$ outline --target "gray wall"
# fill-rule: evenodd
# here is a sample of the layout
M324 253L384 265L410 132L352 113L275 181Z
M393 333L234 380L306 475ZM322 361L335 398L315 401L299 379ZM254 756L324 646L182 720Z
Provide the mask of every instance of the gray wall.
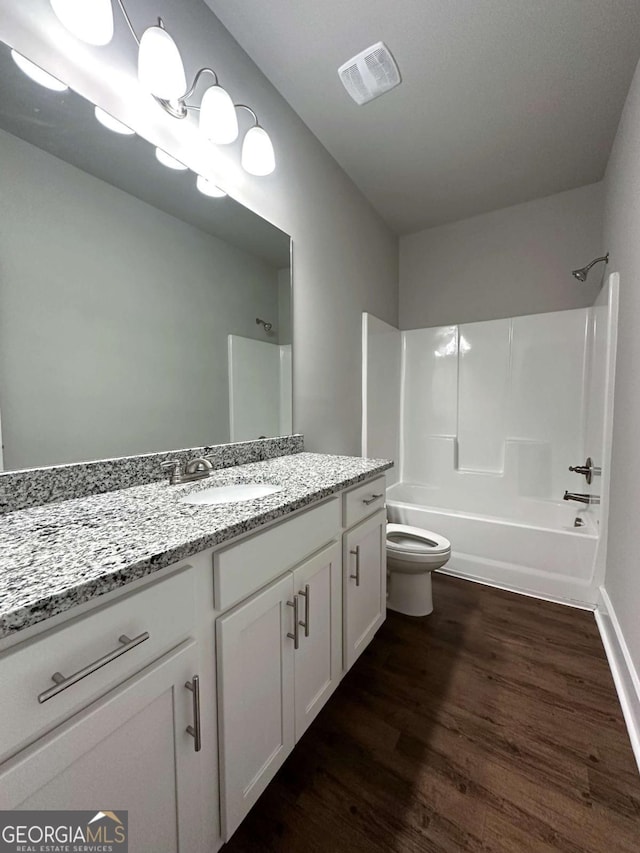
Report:
M400 243L400 328L408 329L478 321L589 306L593 303L602 280L602 267L595 268L583 286L570 276L570 270L582 266L602 252L603 185L598 183L402 237Z
M212 65L235 101L253 106L273 139L278 163L276 173L266 178L251 178L238 169L240 142L215 150L198 137L195 128L170 119L140 89L136 80L136 53L130 36L119 20L116 40L106 48L91 48L66 35L54 19L48 0L30 0L19 4L1 0L0 37L71 84L76 89L194 169L216 179L238 199L294 237L294 428L304 432L308 449L338 453L359 453L361 420L361 311L369 311L392 323L397 323L397 239L317 140L203 3L195 1L186 4L173 0L139 0L131 10L135 25L140 29L162 16L180 47L189 75L199 66ZM247 128L247 116L240 116L243 128Z
M278 318L278 272L273 267L149 205L0 130L0 400L6 468L17 468L229 441L227 333L265 339L254 317Z
M605 586L611 599L636 668L640 673L640 552L638 546L638 512L640 508L640 455L638 451L638 435L640 431L640 387L638 379L640 368L640 162L640 65L636 72L618 131L605 177L605 244L611 253L610 270L620 272L620 304L616 374L613 446L607 564Z

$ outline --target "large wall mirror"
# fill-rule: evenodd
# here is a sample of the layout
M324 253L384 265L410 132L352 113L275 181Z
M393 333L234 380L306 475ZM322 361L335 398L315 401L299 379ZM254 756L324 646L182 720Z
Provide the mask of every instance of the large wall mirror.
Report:
M3 450L0 471L289 434L291 430L291 292L290 237L228 197L211 198L198 191L193 172L168 168L157 160L154 148L138 136L114 133L96 120L93 106L72 91L56 92L36 84L17 67L7 46L0 44L0 423Z

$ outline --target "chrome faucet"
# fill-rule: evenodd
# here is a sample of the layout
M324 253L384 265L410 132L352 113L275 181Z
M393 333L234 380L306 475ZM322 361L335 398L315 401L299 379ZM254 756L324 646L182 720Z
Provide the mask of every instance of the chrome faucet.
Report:
M586 504L600 504L600 496L582 493L576 493L565 491L563 500L572 500Z
M161 463L161 467L169 471L169 481L171 485L175 485L190 482L208 477L214 469L210 460L205 457L197 457L187 461L183 471L181 461L175 459L166 461Z

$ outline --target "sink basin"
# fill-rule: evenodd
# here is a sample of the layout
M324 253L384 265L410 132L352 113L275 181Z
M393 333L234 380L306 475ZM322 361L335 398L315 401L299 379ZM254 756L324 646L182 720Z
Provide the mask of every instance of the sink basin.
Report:
M181 498L179 502L194 505L209 505L233 503L251 500L273 494L281 490L281 486L259 483L236 484L210 488L192 492Z

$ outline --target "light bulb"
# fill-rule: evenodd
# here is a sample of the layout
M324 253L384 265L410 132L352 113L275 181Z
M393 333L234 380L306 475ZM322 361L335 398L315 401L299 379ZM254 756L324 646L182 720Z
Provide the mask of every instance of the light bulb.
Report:
M95 118L106 128L116 133L124 135L134 135L136 132L123 123L116 119L108 113L97 106L95 106Z
M114 31L114 21L111 0L49 0L56 15L65 28L80 40L93 45L100 46L106 45L111 41Z
M232 100L228 93L217 84L208 88L202 97L200 109L199 127L202 133L212 142L218 144L227 144L233 142L238 137L238 125L236 113Z
M160 26L154 26L145 30L140 41L138 60L138 78L141 85L152 94L161 99L166 100L178 99L185 94L187 87L185 72L178 48L169 33Z
M203 194L210 197L219 198L225 197L228 194L211 181L202 176L198 176L196 182L197 189Z
M264 176L273 172L275 168L275 155L272 143L266 131L261 127L257 125L248 130L243 141L241 156L242 167L249 173L256 176Z
M162 149L157 147L155 150L156 157L160 163L169 168L182 171L187 170L188 167L178 160L170 155Z
M23 55L12 49L11 56L18 67L31 79L35 82L45 87L54 91L62 92L67 90L68 86L56 78L46 72L37 65L24 57Z

